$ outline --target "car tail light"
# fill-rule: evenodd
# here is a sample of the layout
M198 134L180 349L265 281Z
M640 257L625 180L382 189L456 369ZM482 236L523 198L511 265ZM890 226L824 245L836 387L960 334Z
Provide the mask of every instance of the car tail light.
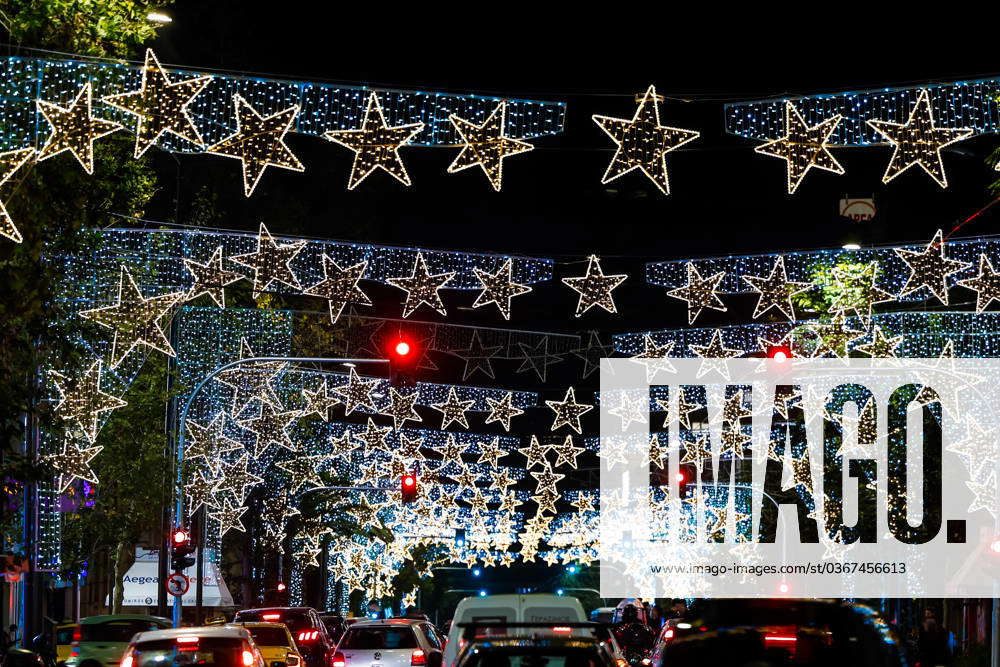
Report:
M674 636L675 633L673 628L669 628L664 632L664 636L665 640L671 640Z
M797 640L796 636L782 635L765 635L764 639L766 643L767 642L783 643L786 642L794 642Z
M78 658L80 651L80 647L79 645L82 638L81 625L75 625L73 631L72 641L71 648L71 655Z
M411 654L411 667L418 666L422 666L426 664L426 656L424 651L419 649L415 649Z
M313 641L318 640L319 632L315 630L310 631L302 631L298 633L297 637L297 641Z
M554 626L552 629L553 632L558 633L569 633L573 630L567 626Z
M132 655L131 651L129 651L122 660L119 667L133 667L134 659Z
M251 667L255 664L255 659L254 655L251 651L247 650L242 650L242 663L244 667Z
M194 635L181 635L176 637L176 642L179 644L184 644L199 643L199 637Z
M332 663L332 667L346 667L346 659L343 653L338 652L333 656Z
M621 658L617 658L619 659L616 659L616 663L617 667L629 667L629 664L627 660Z
M280 619L281 615L278 613L266 613L262 615L263 621L275 621Z
M286 655L286 663L287 667L297 667L299 664L299 656L290 653Z

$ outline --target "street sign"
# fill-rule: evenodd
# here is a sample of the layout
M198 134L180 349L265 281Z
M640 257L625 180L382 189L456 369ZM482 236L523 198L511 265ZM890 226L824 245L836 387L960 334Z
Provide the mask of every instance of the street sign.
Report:
M188 578L184 575L180 573L173 573L168 578L166 584L166 589L169 594L178 597L183 596L189 589L190 584Z

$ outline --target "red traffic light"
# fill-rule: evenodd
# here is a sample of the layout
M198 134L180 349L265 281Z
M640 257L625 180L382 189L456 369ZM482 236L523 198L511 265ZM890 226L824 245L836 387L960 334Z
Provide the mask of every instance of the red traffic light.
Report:
M788 346L771 346L768 348L767 357L773 359L780 363L787 360L793 356L791 350Z
M409 343L404 340L401 340L396 343L394 350L398 356L406 356L410 353L411 349Z
M178 529L173 532L172 538L174 545L181 545L186 543L190 541L190 536L186 530Z
M402 503L411 503L416 501L417 495L417 479L415 474L407 473L402 476L401 483L401 497Z

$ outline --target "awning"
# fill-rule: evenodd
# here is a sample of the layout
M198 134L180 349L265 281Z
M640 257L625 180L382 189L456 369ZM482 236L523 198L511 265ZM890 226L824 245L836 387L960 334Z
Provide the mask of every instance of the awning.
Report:
M124 595L123 606L155 606L161 585L158 575L158 565L155 551L142 550L142 555L137 554L137 560L124 576ZM216 564L207 558L204 563L203 584L203 607L234 607L233 599ZM182 606L196 606L196 566L183 571L190 583L189 590L182 598ZM168 596L168 602L172 604L172 596Z

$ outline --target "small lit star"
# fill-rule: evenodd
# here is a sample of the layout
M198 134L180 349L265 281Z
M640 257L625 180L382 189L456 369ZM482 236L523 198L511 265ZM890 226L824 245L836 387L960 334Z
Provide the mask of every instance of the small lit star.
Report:
M703 279L693 263L688 262L686 266L687 270L687 284L668 291L667 295L687 302L689 324L692 324L704 308L708 308L725 312L727 308L716 293L717 288L719 283L725 275L724 271L718 272L707 278Z
M926 287L945 305L949 304L948 289L946 280L950 275L972 266L968 263L946 258L942 231L938 230L930 243L921 252L899 248L894 249L897 254L908 266L910 270L910 274L900 296L906 296L918 290L922 287Z
M454 173L470 167L480 166L496 192L501 190L504 158L531 150L535 147L529 143L507 137L505 133L506 111L506 100L502 100L482 124L476 125L454 114L448 116L464 144L460 153L448 168L448 173Z
M778 256L767 278L756 276L742 276L743 280L752 286L758 297L752 318L757 318L773 308L777 310L789 321L793 321L795 317L791 296L809 290L813 284L809 282L797 282L788 280L784 262L784 256Z
M253 288L255 297L266 290L275 282L283 284L297 291L301 291L301 286L291 267L291 262L306 245L304 240L286 244L279 244L270 233L265 225L261 223L255 251L231 257L232 261L252 269L253 273Z
M75 377L71 377L55 371L48 372L61 396L54 408L55 415L67 422L74 423L89 442L93 443L96 439L102 414L126 406L127 402L103 391L101 387L102 361L98 360L91 364L88 370Z
M464 428L469 428L466 413L475 401L471 399L464 401L459 401L455 387L450 387L447 399L444 403L433 404L429 406L442 413L442 424L440 428L443 430L453 422L457 422Z
M349 415L359 407L363 407L372 412L379 412L373 401L372 392L379 383L379 379L365 380L361 379L354 368L351 368L347 384L334 388L336 392L342 396L345 406L345 414Z
M508 391L503 398L498 400L488 396L485 399L490 409L490 414L486 417L485 424L500 422L506 431L510 431L510 423L512 417L523 414L524 410L512 405L513 393Z
M90 465L90 461L102 450L102 446L84 448L69 440L65 440L61 452L42 456L43 460L51 466L58 477L57 489L62 494L76 478L97 484L98 480Z
M422 304L427 305L443 315L448 314L439 293L440 289L445 285L457 274L453 271L430 275L422 252L418 252L416 257L411 275L407 277L388 278L386 282L407 292L403 313L403 318L407 317Z
M985 254L981 254L979 261L979 272L977 276L956 283L976 292L977 296L976 307L976 312L981 313L995 300L1000 302L1000 273L994 271L992 263Z
M581 416L593 409L592 405L581 404L576 402L575 397L575 391L574 387L569 387L563 401L546 400L545 402L548 407L554 411L554 420L550 430L554 431L564 425L568 426L578 433L582 433L582 427L580 421Z
M562 278L562 282L578 293L579 297L576 309L575 316L580 316L594 306L598 306L610 313L617 313L616 307L611 292L628 278L626 274L606 275L602 271L599 258L591 254L588 259L588 267L585 275L581 277L572 277Z
M843 118L838 114L826 119L810 128L792 101L785 101L785 135L755 148L755 152L785 159L787 167L787 194L793 194L799 186L810 168L816 168L843 175L844 169L829 151L827 141Z
M471 307L476 308L494 303L506 321L510 319L512 298L532 291L531 287L514 282L512 275L512 258L507 258L499 268L492 274L478 267L473 267L473 271L484 289L477 297Z
M37 99L37 108L52 127L52 131L39 153L37 158L39 162L55 156L65 151L70 151L88 174L93 174L94 167L93 154L93 142L122 128L119 123L96 118L92 114L92 94L91 85L88 81L80 90L69 106L65 108L48 101Z
M363 277L367 268L368 262L364 261L343 269L324 252L322 258L323 278L312 286L304 290L305 294L321 297L328 301L331 324L336 324L346 304L350 302L368 306L372 304L371 300L361 289L358 284Z
M203 294L207 295L221 308L225 308L225 292L224 287L241 279L242 275L236 272L225 270L223 266L223 248L221 245L216 247L212 255L204 265L188 258L183 258L183 263L194 278L193 284L185 295L185 300L190 301Z

